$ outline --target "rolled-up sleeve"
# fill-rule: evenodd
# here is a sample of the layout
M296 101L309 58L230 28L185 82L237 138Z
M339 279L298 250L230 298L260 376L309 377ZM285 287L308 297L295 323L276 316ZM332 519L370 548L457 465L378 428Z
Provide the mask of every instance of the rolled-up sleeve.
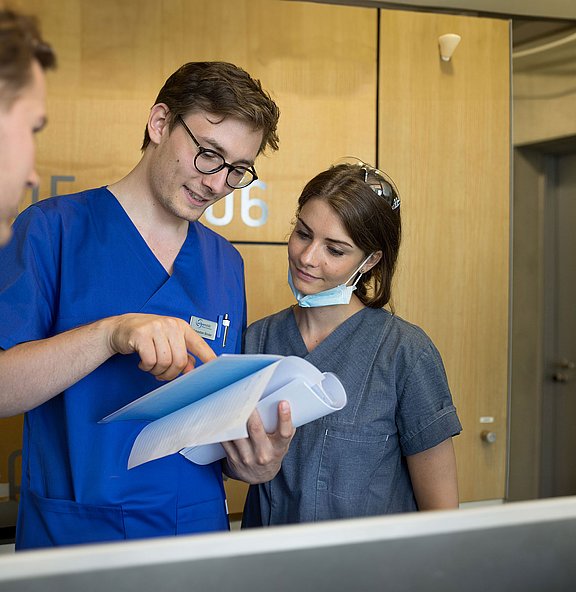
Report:
M397 421L400 437L400 444L403 455L408 456L418 453L433 447L445 440L460 433L462 429L452 398L441 357L435 346L431 344L421 352L410 372L398 400Z

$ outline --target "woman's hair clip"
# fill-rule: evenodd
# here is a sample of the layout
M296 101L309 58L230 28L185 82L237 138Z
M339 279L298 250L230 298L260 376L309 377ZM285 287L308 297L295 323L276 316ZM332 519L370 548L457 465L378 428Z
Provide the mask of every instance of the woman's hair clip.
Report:
M386 173L356 157L349 156L339 160L336 164L347 164L357 166L364 171L364 180L376 194L385 199L390 206L392 210L396 210L400 205L399 193L393 181Z

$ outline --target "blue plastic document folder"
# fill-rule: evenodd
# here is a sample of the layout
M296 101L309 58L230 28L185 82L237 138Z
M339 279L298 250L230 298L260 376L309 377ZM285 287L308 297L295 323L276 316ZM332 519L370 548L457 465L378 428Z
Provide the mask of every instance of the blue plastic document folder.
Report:
M283 356L262 354L243 355L239 354L223 354L217 358L166 384L130 403L102 419L100 423L122 420L156 420L195 402L260 370L280 360Z

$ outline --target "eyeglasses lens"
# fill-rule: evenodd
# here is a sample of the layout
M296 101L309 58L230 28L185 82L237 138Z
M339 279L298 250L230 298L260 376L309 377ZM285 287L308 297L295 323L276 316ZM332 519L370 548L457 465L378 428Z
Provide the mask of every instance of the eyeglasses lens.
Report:
M226 166L228 170L226 182L231 188L242 188L247 186L255 179L254 175L251 170L241 166L233 167L227 164L221 155L210 150L204 149L196 155L195 165L199 172L206 174L213 174L221 170Z

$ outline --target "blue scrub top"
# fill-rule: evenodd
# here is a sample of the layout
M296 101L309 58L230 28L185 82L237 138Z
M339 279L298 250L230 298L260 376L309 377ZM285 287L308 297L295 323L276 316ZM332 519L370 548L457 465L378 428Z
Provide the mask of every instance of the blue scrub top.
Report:
M115 197L104 187L75 195L52 198L31 206L16 219L13 240L0 253L0 347L7 349L22 342L46 338L105 317L131 312L176 316L189 322L192 316L219 323L227 313L230 323L225 348L222 333L209 343L216 353L238 353L246 319L243 264L240 254L227 241L198 222L190 224L187 238L175 262L172 276L165 271ZM63 393L26 414L24 429L22 485L17 537L17 549L212 531L228 528L220 463L199 467L176 454L127 470L127 461L133 441L145 423L136 420L99 425L99 419L160 385L156 378L138 369L138 355L116 355Z

